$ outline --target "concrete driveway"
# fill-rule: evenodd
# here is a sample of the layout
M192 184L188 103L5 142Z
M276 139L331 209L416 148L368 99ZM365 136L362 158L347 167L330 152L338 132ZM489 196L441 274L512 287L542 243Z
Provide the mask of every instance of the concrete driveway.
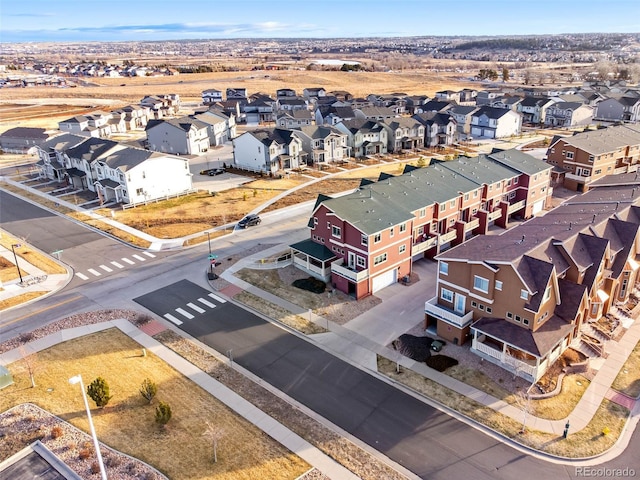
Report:
M233 164L233 147L231 141L225 144L217 147L212 147L206 152L200 155L196 155L188 156L189 160L189 166L193 181L193 188L201 190L205 190L210 192L227 190L238 187L253 180L251 178L228 173L215 176L201 175L200 171L218 168L222 168L225 164L229 165Z

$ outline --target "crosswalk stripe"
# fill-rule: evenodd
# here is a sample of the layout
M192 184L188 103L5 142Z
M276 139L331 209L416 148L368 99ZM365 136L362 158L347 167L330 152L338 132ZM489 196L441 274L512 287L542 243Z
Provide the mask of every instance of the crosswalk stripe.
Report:
M215 308L216 306L216 305L210 302L203 298L198 298L198 301L202 303L210 308Z
M188 303L187 306L199 313L204 313L205 311L205 310L196 305L192 303Z
M195 316L186 311L181 308L176 308L175 311L186 317L188 319L193 319L194 317Z
M226 300L212 293L209 293L208 296L221 303L226 303Z
M155 255L154 254L147 251L144 251L143 254L144 254L151 258L155 258Z
M147 260L143 257L139 255L135 254L133 254L132 257L140 261L144 261Z
M90 278L85 275L81 273L76 273L76 276L83 280L89 280L87 279Z
M95 276L101 276L101 273L93 269L88 269L88 273L89 272Z
M119 263L115 261L110 262L111 264L120 269L124 268L124 266Z
M123 260L124 262L130 264L128 265L133 265L136 263L127 258L122 258L122 262Z
M167 314L164 315L165 318L177 325L181 325L183 322L178 319L172 315L167 313Z
M111 272L114 271L110 268L104 265L100 265L99 267L107 272Z

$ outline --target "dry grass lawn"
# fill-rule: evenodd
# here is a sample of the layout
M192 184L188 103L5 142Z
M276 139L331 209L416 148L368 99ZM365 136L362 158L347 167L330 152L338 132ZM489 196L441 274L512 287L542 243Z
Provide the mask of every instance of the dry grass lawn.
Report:
M572 374L563 377L561 391L558 395L550 398L531 401L531 406L534 413L537 417L553 420L561 420L567 418L570 413L574 410L590 383L588 379L580 375Z
M33 291L14 296L0 301L0 311L7 309L14 306L22 304L46 294L50 292L47 291Z
M86 385L100 375L108 381L113 399L105 409L92 408L94 424L101 441L119 450L149 463L173 479L294 479L309 469L309 465L253 426L152 354L142 357L139 345L116 329L112 329L60 344L37 354L38 372L36 376L37 388L29 389L28 376L23 373L16 375L16 384L3 390L0 400L0 411L24 402L32 402L84 430L89 431L82 399L77 385L69 385L67 379L75 374L81 374ZM218 463L212 462L213 448L203 435L206 428L205 421L224 429L224 436L218 443ZM160 400L170 404L173 414L165 432L154 421L155 407ZM154 404L149 405L138 392L140 385L146 377L158 384L158 394ZM15 364L8 366L14 373L19 366Z
M604 399L589 425L579 432L570 432L567 439L551 434L528 429L522 434L522 422L503 415L477 402L450 390L435 382L409 370L401 369L401 373L396 373L396 363L378 355L378 371L398 382L448 407L453 409L520 443L551 454L571 458L581 458L593 456L604 452L613 445L621 433L629 414L627 409ZM605 427L610 430L607 435L603 434Z
M640 395L640 343L639 341L629 356L613 383L611 387L633 398L638 398Z

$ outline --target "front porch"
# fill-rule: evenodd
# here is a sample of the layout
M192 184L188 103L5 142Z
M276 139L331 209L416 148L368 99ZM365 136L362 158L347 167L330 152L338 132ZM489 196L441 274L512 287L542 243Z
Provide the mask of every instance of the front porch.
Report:
M483 358L518 376L534 382L540 379L557 358L569 347L573 326L558 317L554 316L535 332L523 327L515 325L503 319L486 317L479 320L471 326L472 334L472 340L471 351Z
M305 271L310 275L325 282L329 282L331 278L331 264L338 257L326 247L309 239L290 245L293 261L293 265L299 269Z

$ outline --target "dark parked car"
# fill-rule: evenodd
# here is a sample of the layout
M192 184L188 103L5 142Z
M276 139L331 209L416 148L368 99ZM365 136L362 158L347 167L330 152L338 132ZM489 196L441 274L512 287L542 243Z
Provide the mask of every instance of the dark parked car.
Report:
M211 176L221 175L221 174L225 173L225 170L221 168L215 168L217 169L212 169L208 171L208 175Z
M255 214L250 214L245 217L238 223L238 227L243 229L248 227L257 225L261 223L261 220L259 216Z

